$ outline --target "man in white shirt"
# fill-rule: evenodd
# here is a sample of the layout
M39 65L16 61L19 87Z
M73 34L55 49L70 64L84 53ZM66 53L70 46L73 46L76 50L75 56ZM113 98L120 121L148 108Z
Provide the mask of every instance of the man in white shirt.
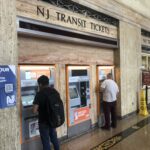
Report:
M102 82L101 86L101 90L103 93L103 107L105 119L105 126L102 127L102 129L103 129L109 130L111 125L114 128L116 128L117 124L116 109L116 104L117 96L119 92L119 90L118 86L114 80L112 80L112 75L113 74L109 73L106 80ZM110 115L111 117L111 122L110 119Z

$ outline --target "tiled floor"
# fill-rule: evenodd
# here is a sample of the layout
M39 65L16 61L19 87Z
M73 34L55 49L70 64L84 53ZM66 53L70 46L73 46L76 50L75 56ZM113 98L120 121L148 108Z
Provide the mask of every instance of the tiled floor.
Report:
M109 131L104 131L100 129L96 129L86 134L74 139L64 143L61 146L61 150L89 150L103 142L117 134L132 126L138 122L146 118L138 115L135 115L120 121L118 121L118 126L116 129L112 129ZM147 124L142 128L133 133L123 140L112 147L111 146L110 150L150 150L150 124ZM98 148L97 150L99 150Z
M111 148L109 149L112 150L150 150L150 124L146 125L146 126L142 128L138 131L131 135L130 136L119 143L115 145Z

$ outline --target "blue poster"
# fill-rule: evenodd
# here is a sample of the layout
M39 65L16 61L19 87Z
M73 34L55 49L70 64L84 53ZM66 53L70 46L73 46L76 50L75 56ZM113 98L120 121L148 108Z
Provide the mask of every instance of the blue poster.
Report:
M16 69L14 65L0 65L0 109L6 108L7 107L11 107L16 105L16 95L17 97L16 92Z

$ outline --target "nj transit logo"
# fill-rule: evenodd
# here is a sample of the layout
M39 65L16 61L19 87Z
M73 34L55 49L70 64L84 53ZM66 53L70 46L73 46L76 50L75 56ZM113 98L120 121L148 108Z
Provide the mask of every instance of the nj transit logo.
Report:
M15 95L10 95L12 96L7 96L6 99L8 107L9 106L14 105L15 101Z

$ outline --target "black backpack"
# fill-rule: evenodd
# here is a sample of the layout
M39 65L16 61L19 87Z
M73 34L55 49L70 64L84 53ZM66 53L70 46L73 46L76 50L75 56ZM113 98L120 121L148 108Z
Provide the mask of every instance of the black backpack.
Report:
M56 128L60 126L64 123L65 120L64 109L63 103L60 97L60 95L57 90L53 88L49 88L48 92L45 92L45 93L47 97L46 102L47 106L46 104L47 118L48 124L51 126L49 127Z

